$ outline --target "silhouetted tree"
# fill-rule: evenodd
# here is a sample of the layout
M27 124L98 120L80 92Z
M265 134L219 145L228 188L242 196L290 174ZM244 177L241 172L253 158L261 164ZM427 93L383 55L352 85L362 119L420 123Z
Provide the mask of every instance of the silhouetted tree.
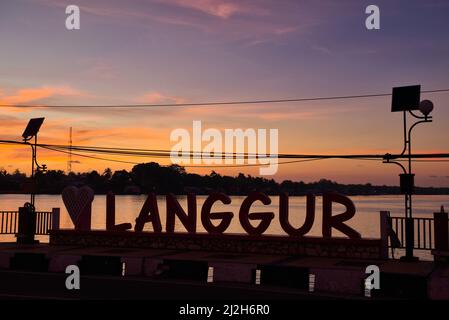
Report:
M245 195L253 191L259 191L273 195L285 192L291 195L304 195L308 193L319 194L330 191L334 191L349 195L401 194L398 186L374 186L370 183L362 184L351 184L345 185L326 179L322 179L316 182L306 183L299 181L286 180L280 183L274 180L261 177L255 177L241 173L234 177L219 174L214 171L207 175L202 175L186 172L184 167L178 165L162 166L154 162L135 165L131 171L121 170L113 172L108 168L101 174L94 170L86 173L72 173L66 174L60 170L50 170L45 173L37 173L36 178L36 189L38 193L53 194L60 194L64 187L71 185L79 186L88 185L94 189L97 194L103 194L111 191L117 194L133 194L153 192L160 194L172 193L177 194L184 194L188 192L199 194L207 194L213 191L226 193L230 195ZM0 193L25 193L31 179L16 169L12 174L0 168ZM449 194L449 188L424 188L416 187L416 194Z

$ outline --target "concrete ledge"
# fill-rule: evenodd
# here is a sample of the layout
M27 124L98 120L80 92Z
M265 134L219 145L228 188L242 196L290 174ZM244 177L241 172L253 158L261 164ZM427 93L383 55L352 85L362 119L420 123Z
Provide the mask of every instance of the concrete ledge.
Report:
M449 262L449 251L443 250L432 250L431 253L434 257L435 262L436 261L445 262Z
M373 264L378 265L380 269L381 290L372 292L373 299L449 299L449 266L443 263L423 262L404 262L396 260L345 259L322 257L307 257L272 254L260 254L217 252L193 250L166 250L147 248L76 247L75 247L64 246L0 244L0 260L2 267L23 276L30 272L40 272L65 276L66 265L73 264L79 265L83 276L97 276L109 279L113 282L131 280L137 278L152 281L189 281L208 288L208 267L214 267L214 284L244 285L262 290L275 287L282 291L295 290L307 291L309 287L310 273L315 275L315 290L316 294L335 295L346 297L362 297L364 273L366 266ZM256 285L254 281L255 270L260 270L260 285ZM122 263L126 263L125 276L122 276ZM20 283L18 289L27 285Z
M318 292L335 293L357 295L361 296L364 292L364 280L366 277L365 270L360 269L326 268L311 268L310 273L315 275L315 291Z
M50 244L55 246L62 245L70 245L106 247L112 247L147 248L173 250L202 250L213 252L252 253L258 254L291 255L322 257L368 259L382 259L382 241L378 239L370 239L324 238L308 237L296 238L284 236L274 236L268 235L256 236L229 234L218 235L204 234L173 233L131 232L91 231L59 230L50 231Z
M248 284L252 283L253 277L253 273L257 266L249 264L229 263L217 262L209 263L209 266L214 268L213 278L213 282L229 282L248 283Z
M449 300L449 266L445 265L440 265L442 266L437 267L435 271L432 273L428 282L428 295L430 299L439 300Z
M142 272L144 277L151 277L156 276L159 270L163 263L163 260L159 259L151 258L145 258L143 262Z
M78 265L82 257L79 255L68 255L60 254L62 255L57 255L53 256L49 263L49 272L65 272L67 266L72 265Z

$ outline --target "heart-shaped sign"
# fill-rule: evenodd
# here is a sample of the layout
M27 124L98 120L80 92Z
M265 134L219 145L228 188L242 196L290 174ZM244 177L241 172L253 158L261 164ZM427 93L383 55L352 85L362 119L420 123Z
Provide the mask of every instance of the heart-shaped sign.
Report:
M62 192L62 198L66 208L73 223L76 226L82 214L85 213L87 208L89 208L94 198L94 191L90 187L86 186L79 188L74 186L70 186L65 188Z

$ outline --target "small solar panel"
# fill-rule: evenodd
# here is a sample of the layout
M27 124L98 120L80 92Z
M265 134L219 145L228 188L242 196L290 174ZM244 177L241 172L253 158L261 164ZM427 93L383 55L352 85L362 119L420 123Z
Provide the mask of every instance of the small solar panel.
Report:
M33 118L32 120L31 118L25 130L22 135L23 138L27 140L31 138L37 134L45 118Z
M394 112L414 110L418 110L420 102L421 85L415 85L411 86L398 87L393 88L392 97L392 107L391 111Z

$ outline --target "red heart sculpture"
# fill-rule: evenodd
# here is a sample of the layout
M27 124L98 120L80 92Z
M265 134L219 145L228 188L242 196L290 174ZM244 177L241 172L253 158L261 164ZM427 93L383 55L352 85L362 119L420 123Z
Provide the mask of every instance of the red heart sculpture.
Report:
M72 221L76 227L79 221L82 214L85 213L87 208L89 208L94 198L94 191L90 187L86 186L79 188L74 186L70 186L65 188L62 192L62 198L66 208Z

